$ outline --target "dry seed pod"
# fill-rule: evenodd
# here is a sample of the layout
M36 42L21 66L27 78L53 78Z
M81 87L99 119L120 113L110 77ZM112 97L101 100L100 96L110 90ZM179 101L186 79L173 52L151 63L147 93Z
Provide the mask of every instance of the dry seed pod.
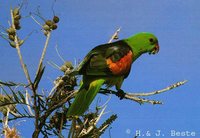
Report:
M9 33L9 38L12 42L13 41L15 40L15 36L14 35L10 35Z
M53 30L57 29L57 25L55 24L52 25L52 30Z
M19 15L19 8L15 8L13 11L13 15L16 16L14 15Z
M71 62L67 61L66 61L63 66L66 66L68 68L73 69L73 66Z
M50 27L46 24L44 24L43 27L44 30L49 31L50 31Z
M19 46L21 46L24 42L24 40L19 40Z
M19 134L18 133L16 128L11 128L8 127L4 128L5 133L5 137L8 138L20 138Z
M15 26L19 26L20 23L19 20L14 20L14 24Z
M20 20L21 19L21 15L15 15L14 18L14 20Z
M51 20L47 20L45 23L46 25L51 26L53 25L53 22Z
M50 32L45 30L43 32L45 36L48 36L46 35Z
M115 40L119 39L119 38L116 34L114 37Z
M54 23L58 23L59 21L59 17L58 16L54 16L53 19Z
M15 29L19 30L21 28L20 25L19 20L14 20L14 23Z
M10 27L10 28L6 30L9 35L15 35L15 33L16 33L14 28Z
M15 42L11 41L10 43L9 41L10 46L13 46L11 47L16 48L16 46Z
M21 28L21 27L22 26L18 25L14 27L18 30L22 29Z
M60 70L64 72L68 69L67 68L64 64L63 66L61 66Z

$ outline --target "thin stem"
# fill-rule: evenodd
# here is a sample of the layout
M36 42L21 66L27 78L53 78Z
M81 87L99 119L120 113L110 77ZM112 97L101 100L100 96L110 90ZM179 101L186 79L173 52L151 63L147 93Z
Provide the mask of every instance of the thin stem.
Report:
M36 96L37 97L35 93L34 95L34 105L36 106L35 109L35 118L36 116L35 124L35 128L36 126L34 133L33 132L33 137L37 138L38 137L41 130L42 128L41 123L41 121L39 125L39 119L40 115L39 110L37 104L37 100ZM48 32L44 47L39 63L38 68L36 73L36 77L37 76L39 72L41 67L42 67L42 65L46 52L50 38L51 34L51 32Z
M140 104L146 103L157 104L162 104L162 102L155 100L150 100L142 98L139 97L142 96L149 96L163 93L164 92L165 92L178 87L185 84L188 81L186 80L182 81L181 81L171 85L163 89L154 91L153 92L145 93L124 93L124 99L127 99L132 100L139 103ZM118 96L118 92L111 90L101 88L100 91L100 93L107 94L113 94L117 96Z
M7 112L5 118L4 127L7 127L8 125L8 119L10 111L10 108L5 109L7 110Z
M47 61L48 64L54 68L60 70L60 67L58 65L51 61Z
M48 32L47 36L44 47L41 57L39 63L37 71L38 72L36 73L37 75L42 65L42 63L44 59L48 45L50 39L51 33L52 32Z
M73 126L74 128L74 123L75 119L73 118L72 122L71 127L68 134L68 138L70 138L74 130Z
M183 80L185 81L181 81L173 84L163 89L151 92L145 93L126 93L130 96L149 96L159 94L170 90L185 84L187 81L188 80Z
M59 57L63 62L64 64L65 62L64 58L60 55L60 54L58 50L58 45L56 44L55 48L56 52Z
M121 29L121 27L117 29L108 42L109 43L111 43L114 39L118 38L118 35Z
M42 27L42 26L31 14L30 16L38 25Z
M22 67L27 80L30 86L33 93L34 103L35 120L35 132L38 132L39 128L38 130L39 118L39 111L37 105L37 91L36 91L32 82L30 76L28 72L28 70L25 64L24 63L22 55L20 49L19 41L18 40L17 35L15 35L15 38L14 43L15 41L17 51L20 61ZM10 14L11 12L12 28L14 28L16 32L16 29L14 24L14 20L13 11L11 8ZM38 138L39 132L38 135L34 136Z
M30 76L27 69L25 64L24 63L22 55L20 49L19 42L17 38L17 35L15 35L15 40L14 41L16 45L17 52L20 60L20 63L24 72L24 73L29 84L32 84L30 77ZM13 27L16 31L14 23L13 11L11 8L11 15L12 25L11 23L12 27L12 29Z

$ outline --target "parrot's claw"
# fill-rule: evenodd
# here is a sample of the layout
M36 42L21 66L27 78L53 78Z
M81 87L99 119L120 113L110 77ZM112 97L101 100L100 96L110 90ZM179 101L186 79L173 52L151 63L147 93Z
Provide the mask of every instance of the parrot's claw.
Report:
M125 92L124 91L120 89L120 91L119 89L116 95L120 98L121 101L125 96Z

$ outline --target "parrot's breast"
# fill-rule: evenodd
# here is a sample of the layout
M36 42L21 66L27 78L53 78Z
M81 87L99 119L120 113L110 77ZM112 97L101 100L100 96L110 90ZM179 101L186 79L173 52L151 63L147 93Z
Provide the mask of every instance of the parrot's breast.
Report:
M131 52L130 50L127 54L117 61L115 62L113 62L111 58L108 58L106 61L109 68L111 72L115 75L122 75L127 74L130 70L132 62L133 56L132 50Z

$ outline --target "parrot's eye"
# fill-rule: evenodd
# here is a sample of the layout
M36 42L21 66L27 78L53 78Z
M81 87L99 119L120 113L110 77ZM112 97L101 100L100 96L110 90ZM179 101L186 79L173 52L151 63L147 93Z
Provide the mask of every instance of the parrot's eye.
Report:
M155 39L151 38L150 37L149 42L153 43L151 42L154 42L154 40Z

